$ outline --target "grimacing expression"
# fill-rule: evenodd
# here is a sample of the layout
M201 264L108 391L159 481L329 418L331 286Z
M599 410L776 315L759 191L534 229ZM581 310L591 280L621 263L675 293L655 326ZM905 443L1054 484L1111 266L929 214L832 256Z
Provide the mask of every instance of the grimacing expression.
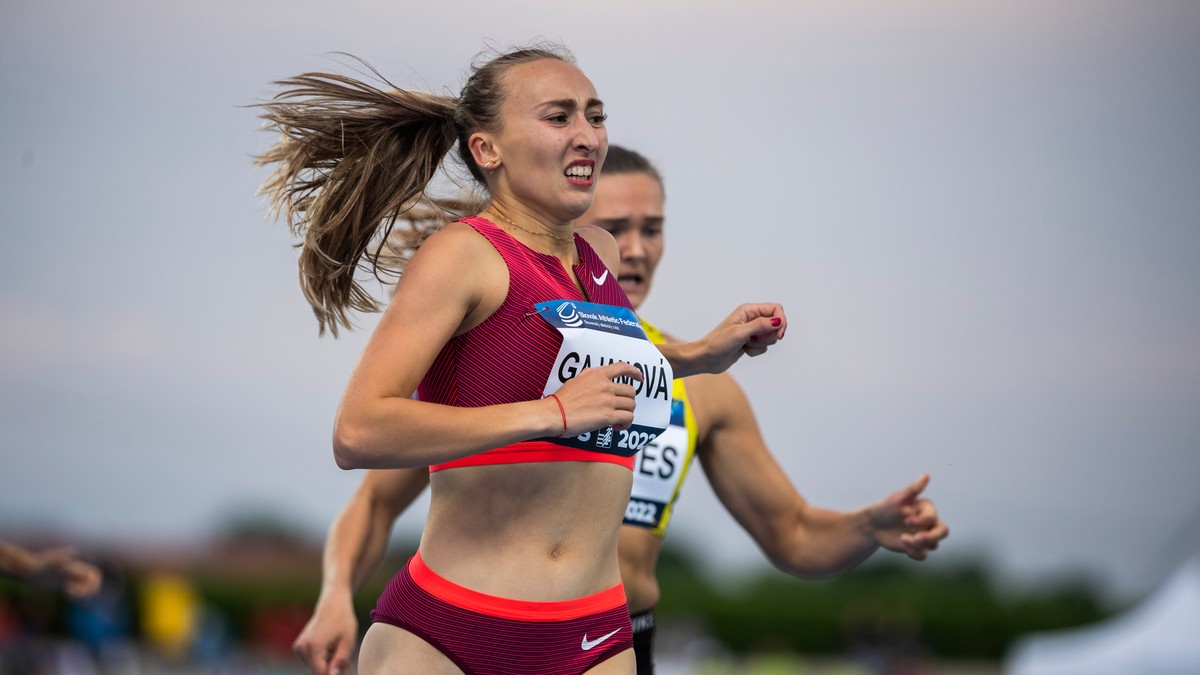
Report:
M664 194L659 182L648 173L603 174L596 184L595 195L591 208L576 221L576 225L595 225L611 233L619 246L621 260L618 276L621 286L635 309L643 302L649 291L655 270L664 252Z
M590 80L574 65L555 59L544 59L514 66L503 75L506 91L501 110L501 128L487 135L504 170L495 189L510 195L537 215L553 221L566 222L578 218L591 204L595 181L608 147L604 108Z

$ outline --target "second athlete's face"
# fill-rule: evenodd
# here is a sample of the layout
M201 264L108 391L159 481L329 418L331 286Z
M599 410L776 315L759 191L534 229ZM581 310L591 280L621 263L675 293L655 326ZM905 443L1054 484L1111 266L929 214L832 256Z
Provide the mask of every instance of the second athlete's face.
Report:
M502 126L494 136L504 169L502 184L497 187L520 203L548 219L564 222L574 220L591 205L596 177L607 152L608 142L603 105L589 79L575 66L554 58L513 66L504 76L506 92L502 110Z
M603 175L596 185L592 207L576 221L578 225L593 225L603 228L612 234L620 250L619 282L634 308L638 308L648 294L655 270L664 252L664 196L658 181L651 175L644 173Z

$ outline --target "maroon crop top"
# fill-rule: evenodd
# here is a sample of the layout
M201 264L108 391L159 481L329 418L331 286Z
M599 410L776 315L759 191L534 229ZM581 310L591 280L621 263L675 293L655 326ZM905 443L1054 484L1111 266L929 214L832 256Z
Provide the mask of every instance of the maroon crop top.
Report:
M562 342L562 335L535 312L534 304L559 298L632 308L617 280L589 244L576 233L574 238L580 262L572 268L585 292L583 296L557 257L534 251L485 218L473 217L462 220L489 241L503 257L509 272L508 294L500 307L477 327L447 342L418 386L418 397L423 401L463 407L476 407L541 399L550 372ZM565 447L549 441L535 440L516 443L429 467L431 472L457 467L540 461L599 461L616 463L632 468L633 458Z

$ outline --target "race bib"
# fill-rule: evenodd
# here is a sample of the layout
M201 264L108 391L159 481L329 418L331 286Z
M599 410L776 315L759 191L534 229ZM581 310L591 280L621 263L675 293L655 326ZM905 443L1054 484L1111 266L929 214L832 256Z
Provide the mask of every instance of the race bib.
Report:
M635 387L635 405L633 425L623 431L610 427L589 431L574 437L542 439L570 447L622 456L632 456L652 442L668 427L671 413L672 369L661 353L648 339L635 314L629 308L568 300L554 300L534 305L539 315L562 334L563 341L545 386L543 396L550 395L587 368L604 366L616 362L630 363L642 371L643 381L617 379Z
M662 526L664 516L678 489L684 473L687 469L689 442L683 401L677 399L672 402L672 413L669 427L653 441L647 444L638 457L634 467L634 481L631 495L624 518L624 523L657 530Z

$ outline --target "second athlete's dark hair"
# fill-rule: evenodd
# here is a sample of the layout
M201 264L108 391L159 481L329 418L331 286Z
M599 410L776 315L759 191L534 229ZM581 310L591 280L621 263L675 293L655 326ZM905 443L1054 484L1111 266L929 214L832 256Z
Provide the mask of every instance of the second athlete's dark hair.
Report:
M656 180L665 198L665 187L661 174L651 161L639 153L619 145L609 144L608 152L601 171L600 177L611 175L645 173Z

